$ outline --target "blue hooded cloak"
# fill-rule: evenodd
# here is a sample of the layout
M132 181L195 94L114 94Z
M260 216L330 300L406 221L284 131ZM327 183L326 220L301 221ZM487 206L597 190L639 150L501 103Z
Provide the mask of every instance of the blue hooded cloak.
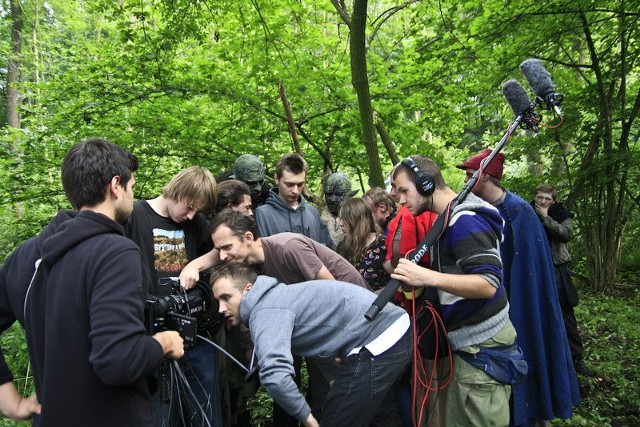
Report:
M512 387L512 409L511 424L518 426L532 425L535 419L571 418L572 406L580 404L580 394L558 297L551 252L544 230L533 208L524 200L515 194L507 192L505 200L496 206L505 221L504 238L500 249L503 260L503 279L509 296L511 320L518 334L517 341L523 352L530 368L525 381Z

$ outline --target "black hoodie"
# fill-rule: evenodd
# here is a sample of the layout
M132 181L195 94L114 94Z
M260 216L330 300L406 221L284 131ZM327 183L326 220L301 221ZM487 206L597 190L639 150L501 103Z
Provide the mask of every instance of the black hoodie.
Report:
M41 257L42 245L47 238L54 234L63 222L76 216L78 212L61 210L52 218L47 226L38 235L27 240L8 257L0 268L0 333L4 332L17 320L24 326L24 298L35 269L35 261ZM3 354L0 349L0 384L11 381L13 377L6 364Z
M42 262L26 295L24 305L24 322L37 393L42 409L40 416L35 417L33 425L75 426L153 425L152 407L146 377L158 368L162 360L162 349L159 343L146 333L143 321L144 301L148 290L144 279L140 252L137 246L123 235L123 227L105 216L91 211L83 211L57 225L54 230L46 229L48 236L37 237ZM24 258L12 259L13 267L25 272L21 280L28 276L27 271L37 254L24 248ZM24 261L28 266L19 266Z

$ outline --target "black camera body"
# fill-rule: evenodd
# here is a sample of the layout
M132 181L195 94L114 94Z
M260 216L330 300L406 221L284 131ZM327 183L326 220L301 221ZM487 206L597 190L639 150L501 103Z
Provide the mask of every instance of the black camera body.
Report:
M145 305L145 326L150 335L163 331L170 330L179 332L183 339L185 349L192 348L196 343L198 331L209 326L204 314L211 311L213 304L211 290L205 285L199 282L195 288L186 291L180 287L179 280L171 278L171 294L159 297L148 294Z

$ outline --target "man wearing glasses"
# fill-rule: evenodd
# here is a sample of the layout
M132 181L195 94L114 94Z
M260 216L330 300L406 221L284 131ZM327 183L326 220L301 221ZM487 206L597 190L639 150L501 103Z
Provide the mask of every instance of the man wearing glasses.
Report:
M206 215L212 213L215 207L217 196L216 182L211 173L205 168L194 166L177 173L156 198L136 202L129 222L124 231L141 249L144 262L151 276L150 293L158 298L173 294L171 278L179 276L182 269L192 260L210 251L212 246ZM222 426L220 391L214 348L205 342L199 342L187 351L181 363L181 367L197 400L197 406L193 401L191 394L187 393L179 398L173 393L170 399L161 397L159 392L154 395L154 408L157 425L174 425L174 420L182 418L196 425ZM212 338L221 322L213 322L209 330L198 329L198 334ZM203 415L208 419L209 423L204 422Z

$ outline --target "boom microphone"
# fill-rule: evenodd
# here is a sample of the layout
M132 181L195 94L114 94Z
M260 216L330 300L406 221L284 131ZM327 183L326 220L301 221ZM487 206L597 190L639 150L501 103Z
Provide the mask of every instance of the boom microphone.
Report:
M510 106L515 116L528 112L531 106L528 94L519 82L515 79L511 79L502 86L502 91Z
M374 301L371 306L364 315L367 320L371 321L375 319L382 310L387 303L391 300L393 296L396 291L402 284L401 282L395 279L391 279L378 295Z
M553 109L558 116L563 117L560 109L560 104L563 98L562 94L555 93L555 85L552 80L550 74L538 59L527 59L520 64L520 69L527 79L537 97L544 101L548 109Z
M525 90L517 80L513 79L508 81L503 85L502 90L515 116L521 118L520 126L524 129L528 131L538 132L538 125L541 120L541 116L535 112L535 102L530 101L529 96Z

